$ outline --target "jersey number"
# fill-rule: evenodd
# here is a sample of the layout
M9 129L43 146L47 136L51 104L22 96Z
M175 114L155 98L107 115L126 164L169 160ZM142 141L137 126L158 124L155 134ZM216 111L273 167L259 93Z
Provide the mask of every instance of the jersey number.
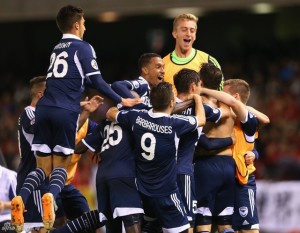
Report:
M102 144L101 152L104 152L105 150L110 148L110 146L114 146L119 144L122 138L122 130L120 126L115 123L111 123L110 125L106 125L104 128L104 137L105 137Z
M52 77L52 75L56 78L62 78L67 74L68 68L68 64L66 60L65 60L68 56L68 54L65 50L58 55L56 56L55 52L54 54L53 52L50 58L50 65L48 69L48 71L52 69L52 72L50 72L47 74L47 78ZM58 71L58 68L60 68L60 71Z
M152 133L144 133L141 139L141 148L142 148L144 152L140 154L147 160L153 160L155 153L156 139ZM146 146L146 142L147 140L147 144Z

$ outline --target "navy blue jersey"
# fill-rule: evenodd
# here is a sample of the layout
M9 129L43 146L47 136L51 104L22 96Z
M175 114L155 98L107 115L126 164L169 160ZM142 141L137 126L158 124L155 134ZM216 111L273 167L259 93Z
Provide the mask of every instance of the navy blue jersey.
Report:
M120 111L116 120L121 124L131 129L132 129L135 141L135 149L137 169L137 182L139 190L146 195L160 197L168 195L174 192L178 189L176 179L177 175L176 160L178 145L180 136L197 128L197 119L193 116L184 116L176 115L170 116L163 113L153 113L152 109L148 111L142 110Z
M206 121L208 121L216 123L219 121L222 115L221 109L219 108L213 108L209 105L207 104L203 104L203 105L205 112L206 117Z
M33 150L32 152L31 150L31 146L34 134L35 114L35 108L31 106L27 106L19 118L18 125L18 137L19 153L21 158L20 163L18 169L17 176L18 186L23 184L28 173L35 169L36 167L36 161Z
M193 166L192 166L195 149L195 147L202 132L203 127L198 127L196 131L193 131L186 134L180 139L179 144L177 160L177 164L178 174L182 174L191 175L193 174ZM220 119L221 115L221 113L220 109L210 107L209 105L205 104L203 104L206 116L206 121L209 121L216 122ZM191 115L195 115L195 108L194 104L183 111L182 114L187 116ZM182 102L181 100L177 98L176 102Z
M88 77L96 89L110 97L112 100L118 103L121 101L121 97L112 91L108 84L103 80L96 61L96 55L92 46L74 35L68 34L64 34L63 37L58 44L54 48L50 60L50 65L48 69L47 76L46 89L44 95L38 103L38 105L53 106L63 108L80 113L80 105L81 95L84 89L85 78Z
M134 80L127 80L127 82L128 82L132 85L132 89L130 90L133 90L137 92L142 100L143 104L149 107L149 109L152 107L149 96L150 94L150 88L149 84L144 78L140 76L138 79Z
M112 84L112 87L114 91L123 97L128 98L132 98L132 95L129 90L135 91L140 97L142 101L142 103L135 106L133 107L136 109L151 109L152 107L149 96L150 94L150 90L151 90L148 82L144 78L140 76L140 77L134 80L131 80L117 81Z
M115 122L106 121L102 127L102 132L100 129L99 131L87 136L82 142L90 149L95 150L101 145L101 149L100 151L102 159L98 166L97 181L103 182L107 179L115 178L120 177L136 177L135 166L135 161L133 149L133 138L131 130L125 129Z

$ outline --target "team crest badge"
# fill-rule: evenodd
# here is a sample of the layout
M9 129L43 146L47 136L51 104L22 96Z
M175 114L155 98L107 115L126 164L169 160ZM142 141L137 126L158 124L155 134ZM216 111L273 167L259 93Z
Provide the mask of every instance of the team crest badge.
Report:
M189 117L189 123L193 125L197 122L196 121L193 117Z
M93 59L91 62L91 66L96 70L98 70L98 66L96 60Z
M239 213L242 217L246 217L248 214L248 208L244 206L245 207L240 207L239 209Z
M138 81L132 81L132 83L135 88L139 88L140 85L139 85Z

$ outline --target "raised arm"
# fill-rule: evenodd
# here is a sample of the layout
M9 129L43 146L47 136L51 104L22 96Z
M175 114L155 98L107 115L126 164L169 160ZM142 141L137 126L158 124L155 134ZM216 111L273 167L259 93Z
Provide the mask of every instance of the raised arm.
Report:
M250 106L246 106L246 108L247 108L249 112L253 113L257 118L259 122L261 125L265 125L270 123L270 120L268 116L261 112Z
M94 88L112 99L115 103L119 104L119 103L127 107L131 107L141 102L140 98L123 98L114 91L111 87L111 86L106 83L103 79L101 75L100 76L100 77L96 75L92 75L91 77L90 75L90 80ZM95 76L97 77L92 77Z
M198 127L204 126L206 122L205 111L203 105L201 96L197 94L193 94L193 98L195 103L195 117L197 118L198 122Z
M240 121L244 121L246 118L248 111L245 106L242 102L235 99L234 97L227 93L206 88L202 88L201 90L201 94L205 94L217 99L218 101L222 102L231 107L233 111L237 116L240 120Z
M134 97L131 92L132 88L132 86L129 82L125 81L116 81L111 84L112 89L121 96L125 98L132 98Z
M107 119L111 121L116 121L116 117L119 112L118 108L116 107L112 107L107 111L106 115Z

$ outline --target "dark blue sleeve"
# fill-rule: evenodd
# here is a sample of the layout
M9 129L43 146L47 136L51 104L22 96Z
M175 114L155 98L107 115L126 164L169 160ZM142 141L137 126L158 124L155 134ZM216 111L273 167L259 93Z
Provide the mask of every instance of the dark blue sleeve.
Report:
M231 137L221 138L208 138L205 134L201 134L201 135L198 141L198 145L199 145L203 148L207 150L214 150L221 149L221 148L229 146L233 144L232 138Z
M255 155L255 160L258 160L259 158L259 154L257 150L256 149L255 147L252 151Z
M132 86L129 82L125 81L117 81L113 83L112 84L111 86L114 91L124 98L133 98L133 96L131 92L130 91L132 90Z
M84 143L89 149L93 149L94 151L98 149L102 145L103 139L103 126L104 125L100 124L95 128L83 139Z
M255 134L257 130L258 124L258 119L250 112L248 112L247 120L245 122L241 122L241 127L243 131L247 136L251 136Z
M97 123L89 119L88 124L88 129L87 134L92 132L97 129L98 125Z
M102 77L101 74L97 74L89 76L92 87L96 89L105 95L110 98L116 103L121 103L121 96L120 96L115 92L113 90L110 86L110 85L105 82Z
M221 112L219 108L213 108L207 104L203 104L203 105L205 112L206 117L206 121L214 122L217 123L221 117Z

